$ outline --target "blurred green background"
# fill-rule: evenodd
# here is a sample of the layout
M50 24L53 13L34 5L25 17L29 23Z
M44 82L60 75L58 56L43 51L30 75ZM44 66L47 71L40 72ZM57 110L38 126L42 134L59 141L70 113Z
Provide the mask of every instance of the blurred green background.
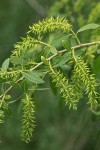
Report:
M36 92L36 103L35 101L36 109L36 127L33 136L32 140L28 145L20 141L20 111L21 113L20 106L20 101L15 103L11 106L13 113L13 117L11 118L7 117L5 122L6 123L0 126L0 150L99 150L100 146L100 117L96 116L89 111L86 103L87 101L85 96L80 103L77 111L69 110L65 105L59 95L55 96L51 90L41 91ZM66 17L73 26L75 31L82 26L92 22L96 23L100 23L100 0L58 0L60 1L54 0L0 0L0 67L3 61L10 56L12 49L13 51L13 46L16 42L20 41L20 37L25 37L25 33L28 31L29 25L38 21L48 16L62 16ZM100 29L96 29L98 30L92 31L84 32L84 34L79 36L82 42L88 42L93 41L100 40ZM93 70L99 82L100 79L100 54L95 59L92 66ZM16 90L12 90L13 100L20 95L20 91ZM45 87L49 87L50 83L47 77ZM82 35L84 38L83 40Z

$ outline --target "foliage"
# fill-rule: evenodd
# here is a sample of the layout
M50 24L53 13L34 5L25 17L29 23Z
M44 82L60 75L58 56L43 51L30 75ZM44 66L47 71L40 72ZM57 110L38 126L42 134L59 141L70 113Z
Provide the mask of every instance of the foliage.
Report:
M94 76L91 71L87 63L87 51L81 48L94 45L99 45L100 41L97 41L89 43L81 44L77 34L73 31L72 27L66 19L66 18L59 17L55 18L51 17L38 22L38 23L32 25L27 33L26 38L22 38L22 41L15 44L14 49L11 56L3 62L2 66L0 70L0 81L2 85L3 89L0 96L1 102L0 109L1 107L1 123L3 122L4 114L4 109L3 102L8 103L6 100L7 94L15 85L21 88L26 96L26 98L23 98L21 102L23 105L22 109L23 113L22 125L21 136L22 140L28 143L32 137L32 133L35 127L34 122L34 104L33 100L29 94L28 95L30 87L34 87L34 90L38 89L39 85L44 83L45 78L44 77L49 74L52 78L52 82L55 82L55 86L59 88L60 93L65 100L65 104L69 106L69 108L77 109L77 104L84 95L84 90L88 98L88 103L91 107L92 110L96 110L98 108L99 98L99 94L96 88L98 85ZM59 50L55 45L50 39L51 34L48 33L52 33L53 39L57 39L56 34L60 34L63 38L66 34L67 36L65 39L61 38L62 43ZM65 70L63 70L64 65L75 66L71 68L72 77L68 77ZM94 29L94 24L86 26L77 31L83 31L82 29L86 30L90 29ZM74 38L74 46L69 40L70 36ZM95 24L95 28L99 28L100 26ZM4 85L9 87L5 89ZM10 96L8 99L10 100ZM46 39L45 37L46 34Z

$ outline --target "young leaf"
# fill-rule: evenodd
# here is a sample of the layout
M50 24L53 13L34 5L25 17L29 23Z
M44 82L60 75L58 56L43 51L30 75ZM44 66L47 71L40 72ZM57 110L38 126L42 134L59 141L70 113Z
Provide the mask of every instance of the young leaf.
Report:
M41 56L41 61L46 65L50 64L49 63L44 56Z
M63 47L69 51L71 51L71 47L69 43L65 40L62 40L62 43Z
M89 24L80 28L77 32L77 33L82 32L86 30L92 29L96 29L96 28L100 27L100 25L94 23L90 23L92 24Z
M36 74L32 72L28 71L26 72L22 72L23 77L24 77L28 80L33 83L40 84L40 83L44 83L44 81Z
M70 39L70 43L71 47L78 45L77 44L76 37L74 36L73 35Z
M16 65L19 65L27 63L26 62L23 58L14 56L10 58L10 62Z
M53 45L50 49L51 53L53 54L57 54L57 51L55 47Z
M7 59L3 62L2 66L1 70L2 68L2 71L7 71L7 70L9 66L9 58Z
M68 42L69 38L70 40L71 34L65 35L67 34L53 34L55 35L51 35L51 39L52 38L50 42L50 45L52 45L58 48L62 45L62 42L60 41L65 40L67 40Z
M54 65L57 67L62 65L66 63L67 61L68 63L68 61L71 57L71 52L68 52L63 55L56 58L54 58Z
M42 69L38 70L34 70L34 74L40 77L44 76L46 74L46 70Z

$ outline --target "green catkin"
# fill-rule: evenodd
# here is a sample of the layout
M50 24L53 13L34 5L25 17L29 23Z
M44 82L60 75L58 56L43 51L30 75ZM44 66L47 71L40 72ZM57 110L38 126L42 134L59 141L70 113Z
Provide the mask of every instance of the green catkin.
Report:
M83 96L83 87L82 80L81 82L79 78L77 78L77 73L75 69L74 69L73 73L71 77L71 83L73 90L73 92L76 94L74 95L76 100L77 100L77 103Z
M66 105L70 106L68 107L71 108L71 107L76 110L77 108L77 99L75 99L75 93L73 92L72 85L69 84L68 81L67 77L66 77L61 73L57 71L56 72L55 74L51 73L51 74L53 81L51 82L55 82L56 85L55 86L59 88L60 92L62 95L62 96L65 100Z
M34 111L35 113L34 108L34 103L32 99L33 98L30 98L26 93L26 98L24 99L22 99L23 107L22 111L23 110L22 124L21 137L22 141L25 141L27 143L31 140L32 134L35 126L34 123L35 118L34 115Z
M48 19L48 18L38 22L38 23L32 25L34 26L31 26L26 38L22 38L22 41L20 42L16 42L18 43L14 45L14 50L12 52L12 56L15 56L20 57L22 53L26 53L24 52L29 51L30 48L35 47L36 44L42 40L42 37L43 35L42 34L48 33L54 31L59 30L63 32L67 32L71 29L71 25L68 22L66 18L57 17L55 20L52 16L51 18ZM36 39L30 36L30 33L34 33L32 34L37 35ZM40 36L41 34L42 36Z
M77 60L75 65L74 68L75 75L79 81L80 82L84 83L83 84L84 87L85 85L85 92L88 96L88 102L91 106L92 108L92 105L97 104L98 92L97 94L96 89L97 85L96 80L93 74L90 74L90 71L87 65L83 60L83 59L79 57Z
M19 57L26 52L30 50L29 49L33 47L33 49L38 40L33 38L34 37L28 36L26 38L22 38L22 41L21 42L17 42L14 46L14 50L12 51L12 55L10 56L15 56Z
M52 16L49 20L48 18L38 22L39 23L33 24L34 25L30 27L30 32L29 30L28 34L31 33L32 33L39 36L40 34L44 34L50 32L58 30L60 30L64 32L66 32L70 30L71 28L71 26L66 19L67 18L58 17L54 19Z

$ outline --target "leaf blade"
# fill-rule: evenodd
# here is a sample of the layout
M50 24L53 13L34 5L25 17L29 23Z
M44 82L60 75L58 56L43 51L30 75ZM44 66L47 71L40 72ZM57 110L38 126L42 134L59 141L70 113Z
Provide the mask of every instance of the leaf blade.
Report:
M63 55L58 57L54 60L54 64L57 68L58 67L64 64L69 61L69 60L71 57L71 52L68 52Z
M53 54L57 54L57 51L55 47L53 45L50 49L51 53Z
M29 81L33 83L40 84L45 82L36 74L32 72L29 71L25 72L26 71L22 72L23 77L27 79Z
M99 28L100 26L100 25L93 23L86 25L80 28L77 32L77 34L86 30Z
M8 58L3 62L2 66L1 70L2 68L2 71L7 71L7 70L9 66L9 58Z
M62 43L63 47L69 51L71 51L71 47L67 40L62 40Z

